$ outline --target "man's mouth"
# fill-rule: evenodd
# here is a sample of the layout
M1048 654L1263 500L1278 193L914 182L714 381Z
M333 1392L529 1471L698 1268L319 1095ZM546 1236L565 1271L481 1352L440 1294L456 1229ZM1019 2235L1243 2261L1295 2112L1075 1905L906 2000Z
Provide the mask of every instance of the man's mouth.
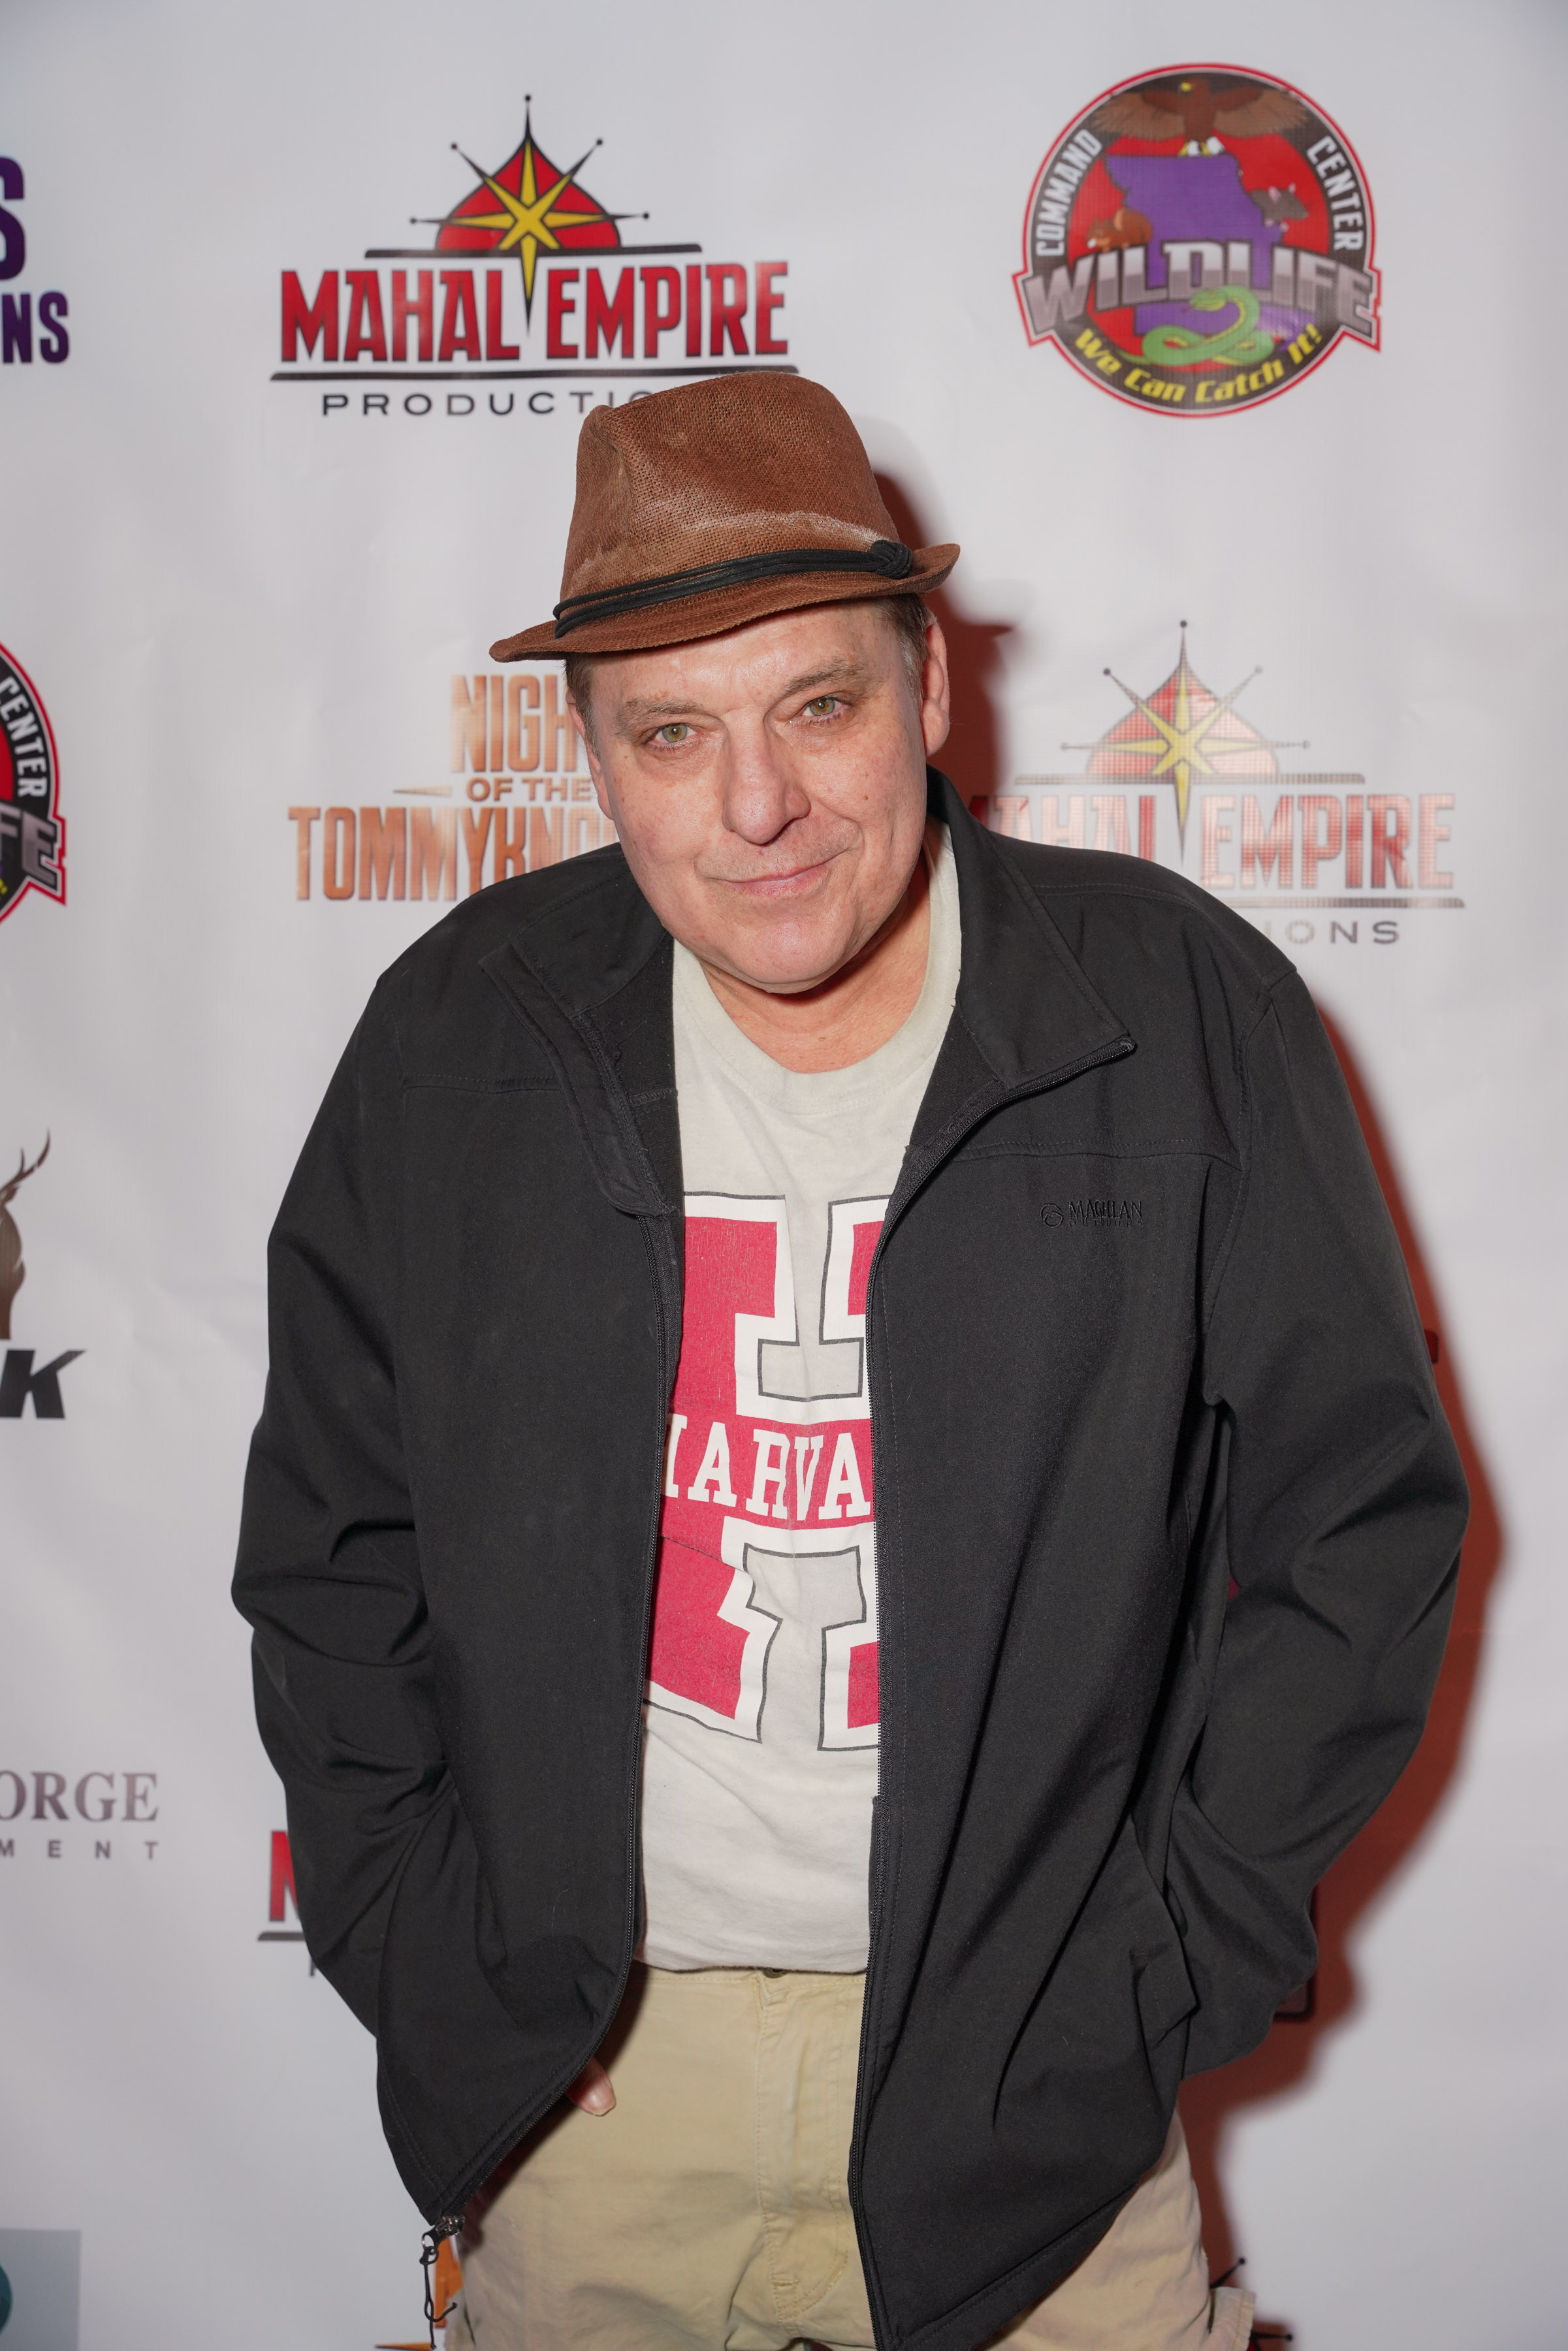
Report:
M821 882L842 852L833 851L827 855L777 872L731 876L717 875L710 878L754 901L764 903L805 895Z

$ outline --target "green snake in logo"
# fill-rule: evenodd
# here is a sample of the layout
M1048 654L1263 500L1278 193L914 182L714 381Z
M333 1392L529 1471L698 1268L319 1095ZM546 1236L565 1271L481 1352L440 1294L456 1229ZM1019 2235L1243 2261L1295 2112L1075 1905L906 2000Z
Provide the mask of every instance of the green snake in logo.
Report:
M1257 296L1248 287L1225 285L1197 289L1189 298L1194 308L1213 312L1233 304L1239 314L1230 325L1213 336L1203 336L1176 324L1155 325L1144 335L1142 346L1144 357L1176 370L1219 361L1247 364L1270 357L1276 339L1258 326L1260 307Z

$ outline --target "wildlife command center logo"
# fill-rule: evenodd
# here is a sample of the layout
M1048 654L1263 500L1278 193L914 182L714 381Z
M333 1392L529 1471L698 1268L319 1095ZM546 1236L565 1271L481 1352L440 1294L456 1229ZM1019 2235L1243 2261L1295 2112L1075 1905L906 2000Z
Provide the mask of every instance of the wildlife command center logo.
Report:
M65 827L57 813L57 758L48 718L38 693L18 663L0 645L0 921L15 910L30 888L62 904L65 898L64 857Z
M1026 211L1024 267L1014 279L1030 342L1053 342L1078 369L1120 399L1179 416L1223 415L1290 389L1347 338L1377 347L1379 281L1372 264L1374 220L1366 180L1350 142L1318 106L1285 82L1252 71L1205 65L1134 78L1092 101L1059 137L1039 171Z

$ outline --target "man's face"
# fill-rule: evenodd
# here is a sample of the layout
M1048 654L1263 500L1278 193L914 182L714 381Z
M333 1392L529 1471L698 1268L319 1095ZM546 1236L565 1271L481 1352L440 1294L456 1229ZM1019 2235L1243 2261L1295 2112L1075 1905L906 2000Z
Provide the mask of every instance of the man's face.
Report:
M926 810L925 762L947 735L948 695L944 640L934 623L919 692L887 612L870 601L796 611L687 645L596 659L591 689L595 741L585 744L601 809L613 820L635 879L664 926L706 965L772 994L800 994L825 981L867 946L899 905L920 852Z

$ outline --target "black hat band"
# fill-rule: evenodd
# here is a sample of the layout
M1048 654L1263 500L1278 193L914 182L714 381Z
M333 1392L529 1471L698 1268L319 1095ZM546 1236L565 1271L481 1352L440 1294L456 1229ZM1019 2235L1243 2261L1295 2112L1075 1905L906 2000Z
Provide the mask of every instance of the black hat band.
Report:
M565 598L553 608L557 639L589 622L607 620L666 602L768 579L810 573L863 573L889 580L905 579L916 569L913 550L901 543L878 538L864 549L814 548L771 551L653 578L626 587Z

